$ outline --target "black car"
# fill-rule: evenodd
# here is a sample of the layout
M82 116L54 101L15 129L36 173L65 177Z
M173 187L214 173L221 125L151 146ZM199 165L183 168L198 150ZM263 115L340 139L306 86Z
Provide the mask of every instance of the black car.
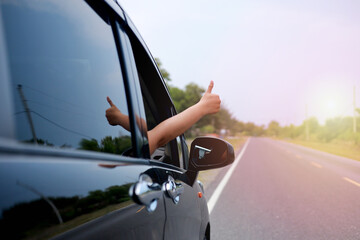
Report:
M202 187L197 180L198 171L221 167L234 162L233 146L222 140L208 137L199 137L193 141L189 152L183 135L157 149L150 157L147 132L159 123L173 116L176 112L168 91L154 60L138 32L126 14L115 0L63 0L59 1L1 0L0 23L0 163L0 223L1 239L210 239L210 226L208 210ZM104 112L108 108L107 97L108 95L121 111L129 116L130 131L118 126L109 126Z

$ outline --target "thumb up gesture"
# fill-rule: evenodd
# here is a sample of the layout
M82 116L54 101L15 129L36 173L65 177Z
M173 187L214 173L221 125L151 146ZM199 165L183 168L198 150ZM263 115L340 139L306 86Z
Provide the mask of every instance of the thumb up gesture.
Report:
M202 111L203 109L204 115L217 113L220 109L221 99L220 101L219 95L212 93L212 90L214 86L214 82L212 80L209 85L207 90L199 102L199 103L201 106Z

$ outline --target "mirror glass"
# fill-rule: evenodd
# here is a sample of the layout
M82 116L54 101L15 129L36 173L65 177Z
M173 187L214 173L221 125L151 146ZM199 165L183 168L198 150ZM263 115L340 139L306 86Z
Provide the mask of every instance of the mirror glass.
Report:
M192 142L191 147L191 159L193 164L197 167L218 167L229 164L233 161L233 149L231 145L225 141L221 139L210 137L198 137ZM232 153L232 160L231 157L231 151Z

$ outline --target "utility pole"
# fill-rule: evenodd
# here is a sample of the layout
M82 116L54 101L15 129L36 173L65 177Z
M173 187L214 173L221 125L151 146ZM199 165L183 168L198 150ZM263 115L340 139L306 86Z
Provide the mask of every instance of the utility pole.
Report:
M37 139L36 133L35 130L31 116L29 106L28 108L27 102L23 93L22 89L22 85L20 84L18 84L17 88L23 104L28 120L32 134L34 141L35 144L38 144Z
M306 104L306 109L305 116L306 114L305 118L306 116L305 121L305 127L306 141L309 141L309 130L308 115L308 104Z
M353 132L355 133L357 132L356 117L356 87L354 84L353 91Z
M57 217L60 224L63 224L63 220L60 214L60 213L57 208L52 201L39 191L32 187L26 184L19 181L16 181L17 185L21 186L27 189L43 198L51 207L55 213Z

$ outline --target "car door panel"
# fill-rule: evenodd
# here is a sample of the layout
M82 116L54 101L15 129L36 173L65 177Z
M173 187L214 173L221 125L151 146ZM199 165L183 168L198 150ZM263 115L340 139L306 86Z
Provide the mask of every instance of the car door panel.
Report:
M199 236L202 219L201 208L202 199L200 199L198 193L194 187L189 185L189 182L185 173L180 174L178 173L172 173L170 176L174 179L175 183L180 185L183 187L183 191L179 197L178 203L175 203L171 197L165 197L166 218L165 233L165 239L194 239L195 236Z
M56 239L118 239L120 235L126 239L143 239L145 235L147 239L161 239L165 220L163 201L161 199L154 212L148 212L144 207L133 202L129 195L129 189L138 179L141 174L152 169L144 159L144 164L125 164L102 161L40 157L36 156L24 159L24 156L3 155L0 162L0 182L2 190L0 204L2 212L2 217L0 225L4 237L14 239L27 237L46 238L57 236Z

